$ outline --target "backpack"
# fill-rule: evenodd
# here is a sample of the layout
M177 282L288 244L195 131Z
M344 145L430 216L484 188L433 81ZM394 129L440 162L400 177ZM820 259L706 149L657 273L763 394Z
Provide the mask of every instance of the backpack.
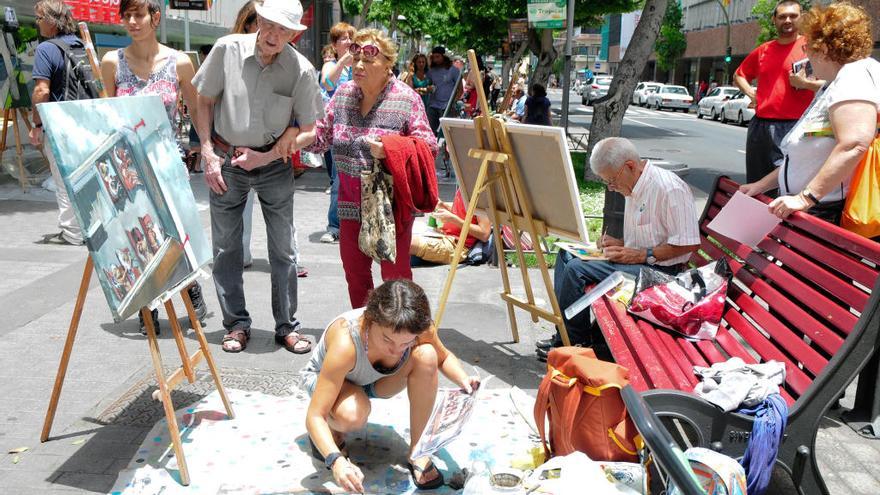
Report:
M567 455L575 451L584 452L591 460L638 462L637 445L641 443L637 429L629 417L621 395L621 389L628 384L628 370L616 364L598 360L592 348L562 347L550 350L547 361L548 370L540 385L534 409L534 415L545 454L555 456ZM549 419L549 434L545 433L545 419Z
M88 99L94 99L99 97L99 91L86 50L82 45L72 47L59 39L53 39L48 41L61 50L65 63L63 91L63 96L60 101L70 101Z

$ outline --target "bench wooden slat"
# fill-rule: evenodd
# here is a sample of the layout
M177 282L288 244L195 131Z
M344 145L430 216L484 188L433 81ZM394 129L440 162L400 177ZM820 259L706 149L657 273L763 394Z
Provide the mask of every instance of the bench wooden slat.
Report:
M691 390L696 384L699 381L693 371L693 366L704 362L701 358L698 364L691 360L691 356L685 350L685 348L693 348L689 341L679 336L666 331L660 330L657 333L659 339L664 346L664 349L672 356L674 356L674 361L678 366L681 372L686 379L687 389ZM680 345L680 342L686 342L686 346ZM700 356L698 352L694 352L694 355Z
M846 280L854 280L869 288L877 275L877 270L846 255L816 241L786 226L785 228L778 227L771 232L772 236L796 249L799 255L827 266L844 275ZM766 239L757 246L772 253L768 248L781 245ZM832 275L836 281L842 282L846 290L855 290L863 293L850 284L841 279L840 275ZM810 278L821 285L822 280ZM827 288L831 292L836 294L836 289Z
M800 302L808 307L827 322L840 330L843 334L848 334L851 330L858 318L844 307L838 304L805 283L798 277L794 277L783 269L754 253L747 261L754 268L761 272L765 279L772 281L775 287L785 287L790 299ZM861 301L853 301L857 306L852 306L861 312L867 301L867 297ZM817 275L822 275L821 270L816 270ZM848 287L855 289L852 285Z
M670 353L670 351L662 341L659 335L665 333L663 330L656 328L648 322L640 319L637 323L637 331L644 337L651 349L657 352L659 358L658 361L665 371L664 375L672 382L672 388L682 390L686 390L692 385L681 368L684 368L688 373L692 373L689 363L686 359L681 361L679 360L680 356Z
M834 353L844 340L800 307L793 301L804 300L808 305L812 299L813 305L821 296L803 283L792 277L776 265L768 262L764 263L755 260L754 264L763 265L763 275L768 278L774 277L778 280L787 280L791 283L796 285L802 290L782 295L776 288L746 270L744 265L734 259L728 259L728 263L736 278L746 285L749 289L759 296L773 308L774 312L785 318L788 324L817 343L829 353ZM723 252L705 239L702 239L702 249L714 256L722 256ZM846 320L846 316L839 314L839 319ZM757 254L749 255L760 258Z
M649 378L653 388L676 388L662 363L665 361L662 356L657 354L656 350L650 346L645 337L633 318L629 315L623 305L612 302L609 306L610 311L615 315L615 319L620 325L621 333L626 340L631 351L638 356L638 360L644 375Z
M709 363L714 363L726 361L729 358L723 354L709 341L703 340L698 340L695 344L705 357Z
M804 392L813 379L801 369L772 342L760 332L738 312L731 308L725 314L724 318L730 328L742 337L744 341L760 355L762 362L774 360L784 363L786 367L786 382L798 397Z
M617 363L629 370L629 380L634 389L641 392L650 389L645 377L637 361L633 356L620 331L621 326L610 309L610 304L614 303L604 297L595 302L592 307L598 323L603 330L603 335Z

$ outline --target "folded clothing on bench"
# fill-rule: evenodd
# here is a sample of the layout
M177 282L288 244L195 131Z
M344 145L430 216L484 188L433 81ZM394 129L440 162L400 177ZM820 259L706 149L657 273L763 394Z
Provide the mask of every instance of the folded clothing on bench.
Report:
M735 357L724 362L716 363L709 367L694 366L694 372L703 379L695 388L694 392L701 397L721 408L726 412L735 410L741 407L753 407L762 402L770 395L779 393L779 386L785 381L785 367L783 363L776 361L770 361L758 364L746 364L741 358Z

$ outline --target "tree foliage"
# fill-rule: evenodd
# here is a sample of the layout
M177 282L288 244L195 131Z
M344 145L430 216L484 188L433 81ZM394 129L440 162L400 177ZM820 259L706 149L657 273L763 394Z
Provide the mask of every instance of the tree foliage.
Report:
M655 45L655 50L657 57L657 65L664 71L668 71L674 67L678 59L683 55L687 48L687 39L683 32L682 11L679 0L669 0L665 13L663 21L660 28L660 32Z
M471 48L481 54L493 54L499 52L501 41L507 38L509 19L527 18L527 0L373 0L367 19L391 28L397 15L404 15L407 20L399 29L411 33L428 34L432 35L432 44L442 44L459 53ZM635 11L645 0L575 0L575 26L599 25L604 14ZM541 30L530 29L530 49L539 58L541 66L546 66L545 80L559 54ZM356 16L361 12L365 0L340 0L345 15Z
M777 34L773 20L773 12L779 0L757 0L751 11L752 16L754 16L760 27L760 32L756 40L756 46L776 38ZM812 0L798 0L801 5L803 13L811 8Z

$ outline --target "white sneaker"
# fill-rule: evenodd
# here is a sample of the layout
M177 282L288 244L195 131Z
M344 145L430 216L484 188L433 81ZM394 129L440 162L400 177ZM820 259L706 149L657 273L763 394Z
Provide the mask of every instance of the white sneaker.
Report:
M331 232L328 231L320 237L320 242L323 243L330 243L330 244L338 242L339 238L338 234Z

